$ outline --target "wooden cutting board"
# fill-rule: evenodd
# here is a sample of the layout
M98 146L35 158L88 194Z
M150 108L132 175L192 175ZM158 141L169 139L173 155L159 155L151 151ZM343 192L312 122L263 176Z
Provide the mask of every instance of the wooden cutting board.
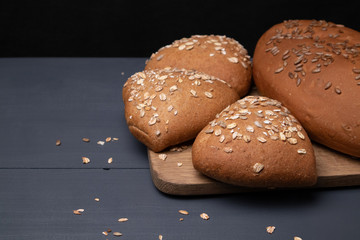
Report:
M156 187L161 191L168 194L177 195L199 195L218 194L265 190L269 189L257 189L228 185L209 178L203 175L193 168L191 154L191 142L181 151L167 151L162 153L168 155L165 161L159 159L159 153L155 153L148 149L148 156L150 164L150 169L153 181ZM317 143L313 143L316 160L318 179L317 184L312 188L323 188L334 187L355 186L360 185L360 158L353 157L337 152ZM260 95L254 85L250 91L249 95Z
M148 154L152 179L156 187L161 191L168 194L177 195L203 195L216 194L233 193L250 191L269 190L267 189L255 189L243 187L239 187L225 184L209 178L203 175L193 168L191 154L191 144L178 148L177 149L182 151L167 151L160 153L155 153L148 149ZM360 159L339 153L319 144L313 143L316 160L318 179L317 184L312 188L325 188L334 187L353 186L360 185ZM164 160L159 159L159 154L166 154L167 158Z

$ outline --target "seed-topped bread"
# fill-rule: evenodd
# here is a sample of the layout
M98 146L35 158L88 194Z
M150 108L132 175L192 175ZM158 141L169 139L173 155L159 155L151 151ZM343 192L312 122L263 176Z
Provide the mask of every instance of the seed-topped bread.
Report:
M224 81L206 74L195 71L182 69L167 68L160 70L146 70L132 75L125 84L123 88L123 100L125 104L125 117L131 133L153 151L158 152L168 147L193 139L209 121L213 119L217 113L230 104L239 99L238 94Z
M338 151L355 156L360 158L360 33L356 31L331 22L311 20L289 20L271 27L259 40L255 50L253 62L253 75L257 88L262 94L280 101L287 106L302 124L312 139Z
M296 187L309 186L315 184L317 179L315 159L311 142L303 128L293 115L280 102L262 96L248 96L227 107L199 133L193 145L192 152L192 160L195 169L208 176L223 182L241 186L254 187Z
M195 70L217 77L227 82L237 91L240 96L244 96L248 92L251 81L251 66L250 57L247 53L247 50L237 41L231 38L225 36L211 35L195 35L188 38L184 38L175 41L171 44L161 48L155 53L151 55L150 59L147 62L145 69L159 69L167 67L174 67Z

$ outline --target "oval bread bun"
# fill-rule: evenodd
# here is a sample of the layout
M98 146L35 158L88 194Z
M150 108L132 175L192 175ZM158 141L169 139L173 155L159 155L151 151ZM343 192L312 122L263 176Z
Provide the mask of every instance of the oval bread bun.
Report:
M193 145L192 152L192 160L195 169L208 176L223 182L246 187L300 187L314 185L317 179L315 159L311 142L301 125L280 102L262 96L248 96L234 103L226 108L199 133Z
M250 87L252 69L249 55L247 55L247 51L240 43L233 39L224 36L212 35L194 35L189 38L185 38L175 41L171 44L161 48L156 53L152 54L146 65L145 69L159 69L167 67L174 67L195 70L214 76L227 82L237 91L240 97L245 95L248 91Z
M237 100L239 97L235 90L228 84L224 81L208 75L195 71L180 69L172 69L169 68L160 70L147 70L135 74L128 79L123 88L123 99L125 106L125 116L130 131L138 140L142 142L153 151L158 152L163 150L168 147L193 139L201 130L210 121L225 107Z
M289 20L271 27L259 40L255 50L253 62L253 75L257 88L262 94L282 102L302 124L312 139L331 148L353 156L360 157L360 32L330 22L311 20Z

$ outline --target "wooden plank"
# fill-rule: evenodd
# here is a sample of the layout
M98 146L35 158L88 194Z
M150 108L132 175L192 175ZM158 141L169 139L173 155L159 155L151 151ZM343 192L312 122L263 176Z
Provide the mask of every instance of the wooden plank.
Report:
M146 152L146 147L136 140L129 131L124 116L124 105L122 99L122 87L128 77L135 72L143 69L145 58L23 58L19 59L0 59L0 147L0 168L144 168L148 168ZM103 146L96 144L99 140L105 141L105 137L118 137L120 140L107 143ZM82 155L91 159L91 163L84 166L81 159ZM91 143L82 142L83 137L91 138ZM55 140L61 139L61 146L55 146ZM114 158L112 165L107 163L109 156Z
M233 194L211 197L170 197L157 191L151 181L149 169L112 169L108 171L97 169L0 169L0 240L34 239L39 240L102 240L129 239L134 240L157 239L160 234L166 239L199 239L216 240L225 238L230 239L244 239L259 240L270 239L265 230L268 225L276 226L276 239L293 239L294 234L298 234L304 239L333 239L359 239L359 225L358 218L360 211L358 204L360 197L359 189L347 189L343 191L279 191L273 194L264 192L240 194ZM105 236L101 233L109 229L123 233L123 237ZM205 211L211 218L206 221L198 216ZM81 208L85 210L82 215L74 215L73 210ZM177 211L181 209L187 210L190 215L182 215ZM116 220L124 216L130 220L121 223ZM98 203L94 198L100 198Z
M191 154L191 144L188 148L180 152L170 151L162 152L168 155L166 161L159 159L159 154L148 149L148 154L152 178L155 185L162 192L175 195L200 195L217 194L241 192L251 191L268 190L266 189L256 189L234 186L216 181L203 175L193 168ZM317 165L318 181L314 188L320 188L354 186L360 185L360 159L354 158L344 154L339 153L317 143L313 143ZM179 168L178 163L182 164Z

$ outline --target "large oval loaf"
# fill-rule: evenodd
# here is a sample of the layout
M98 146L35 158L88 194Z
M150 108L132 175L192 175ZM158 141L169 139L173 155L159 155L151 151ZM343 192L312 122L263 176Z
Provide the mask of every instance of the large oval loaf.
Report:
M215 35L195 35L188 38L184 38L175 41L171 44L161 48L151 56L146 65L145 69L159 69L167 67L175 67L196 70L219 78L227 82L238 92L240 96L244 96L248 92L251 81L251 66L250 57L247 53L247 50L237 41L230 37Z
M238 94L225 82L209 75L194 71L167 68L160 70L147 70L135 74L128 79L123 88L123 100L125 104L125 115L127 123L132 134L152 150L158 152L170 146L175 145L194 138L208 122L212 120L218 112L239 98Z
M208 176L223 182L241 186L254 187L294 187L309 186L315 184L317 179L315 159L312 145L306 133L300 124L280 102L265 97L253 96L248 96L234 103L226 108L199 133L193 145L192 152L192 160L195 169Z
M290 20L274 26L264 33L258 42L255 50L253 62L253 74L256 86L262 94L280 101L287 106L302 124L312 139L329 147L347 154L360 157L360 32L330 22L310 20Z

